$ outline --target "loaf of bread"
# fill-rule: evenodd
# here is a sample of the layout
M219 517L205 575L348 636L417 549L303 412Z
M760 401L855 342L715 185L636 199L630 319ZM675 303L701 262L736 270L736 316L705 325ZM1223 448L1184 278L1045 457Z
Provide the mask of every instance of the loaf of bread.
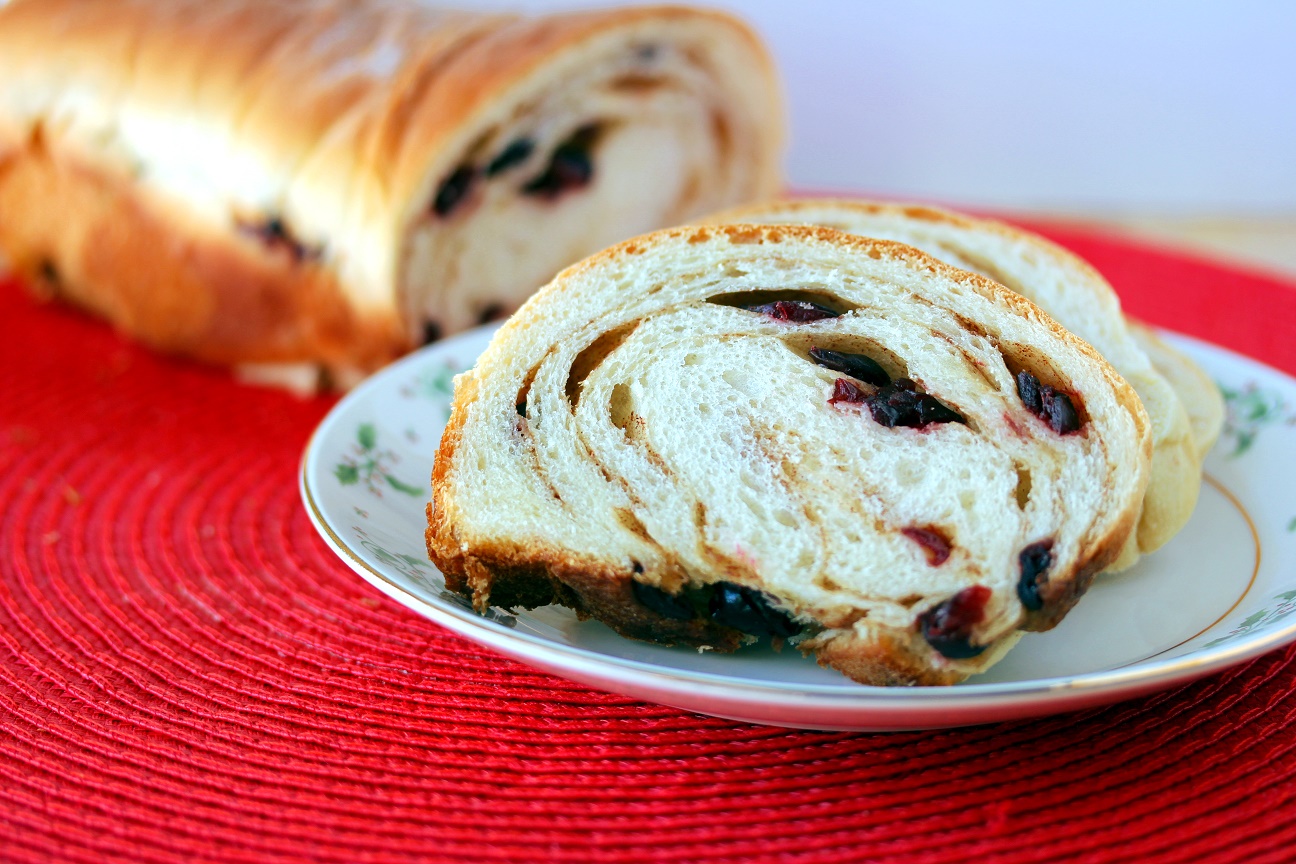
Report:
M989 667L1027 630L1048 629L1073 606L1094 575L1114 562L1136 524L1149 472L1151 425L1136 393L1097 352L1025 299L987 278L949 266L909 246L808 226L726 225L669 229L624 242L562 272L503 326L473 369L456 378L453 411L435 462L426 545L450 588L471 598L478 609L563 603L629 637L729 651L760 636L790 642L857 681L872 684L948 684Z
M424 3L387 0L17 0L0 6L0 251L35 288L101 314L126 333L158 349L281 376L325 369L343 383L430 339L511 311L560 268L614 241L777 191L782 132L780 97L768 55L750 30L726 15L682 8L627 8L531 18L430 9Z
M1151 476L1138 528L1112 569L1124 569L1174 536L1190 518L1199 495L1203 459L1221 430L1223 414L1219 391L1190 359L1174 351L1147 328L1129 323L1122 314L1119 299L1109 284L1085 261L1038 235L991 220L976 219L931 207L849 200L807 199L776 201L725 211L712 217L712 221L823 225L860 235L904 242L958 267L987 276L1031 300L1069 330L1094 346L1138 393L1152 422L1153 450Z

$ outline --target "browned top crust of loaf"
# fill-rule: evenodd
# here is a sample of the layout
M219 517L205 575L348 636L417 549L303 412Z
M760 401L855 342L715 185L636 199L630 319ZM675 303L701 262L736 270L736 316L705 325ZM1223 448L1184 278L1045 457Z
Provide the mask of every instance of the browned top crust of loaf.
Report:
M572 49L642 23L684 21L717 27L751 47L754 59L770 64L755 34L729 15L673 7L597 10L536 18L431 9L423 4L360 0L15 0L0 7L0 58L17 94L6 105L0 81L0 214L0 251L38 292L81 304L151 346L221 364L304 362L370 370L414 347L414 328L402 319L403 252L409 221L431 200L442 172L468 147L472 121ZM363 238L299 236L291 214L266 210L217 217L189 212L187 202L152 189L149 165L136 164L111 136L68 135L65 119L51 111L33 118L7 110L52 91L60 94L59 111L120 112L198 123L256 151L259 168L290 178L293 189L307 188L337 219L363 226ZM385 254L393 263L379 284L356 285L339 276L338 254L352 260ZM358 61L391 48L390 70L369 71Z
M659 642L733 650L743 643L742 633L701 618L683 622L660 615L639 603L630 592L633 574L614 562L585 560L543 542L524 546L505 538L479 537L464 533L449 519L450 471L462 443L463 423L478 394L478 378L471 372L457 379L452 413L439 447L432 475L433 499L428 505L425 538L430 558L445 575L448 588L472 599L478 607L526 608L558 602L575 609L581 617L594 616L625 636ZM562 303L562 296L582 273L642 254L648 248L673 242L702 243L723 240L734 246L825 243L875 258L903 259L997 301L1042 324L1072 348L1097 361L1122 406L1133 416L1141 438L1142 460L1150 458L1148 419L1134 390L1090 346L1056 323L1027 299L984 277L951 267L911 247L895 242L871 239L816 226L727 224L677 227L626 241L576 264L561 273L502 328L497 340L504 340L512 329L526 327L529 313L551 303ZM893 634L871 643L849 635L820 643L816 637L806 643L821 664L831 666L859 681L885 685L945 685L964 679L967 673L952 668L934 669L911 640ZM1019 628L1031 632L1054 627L1084 594L1096 574L1114 562L1137 523L1138 508L1131 504L1104 537L1094 538L1068 575L1048 581L1041 591L1041 609L1025 612Z

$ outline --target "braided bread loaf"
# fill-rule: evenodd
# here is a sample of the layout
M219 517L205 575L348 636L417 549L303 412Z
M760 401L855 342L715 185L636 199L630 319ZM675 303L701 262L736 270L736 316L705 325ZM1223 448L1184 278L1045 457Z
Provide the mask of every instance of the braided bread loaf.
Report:
M1092 267L1071 253L1037 235L995 221L972 218L931 207L848 200L808 199L772 202L726 211L711 217L711 221L822 225L855 234L907 243L953 265L989 277L1032 301L1073 333L1093 345L1138 393L1152 422L1153 453L1150 479L1137 531L1111 569L1122 569L1164 544L1181 529L1193 513L1201 483L1202 461L1219 433L1223 415L1219 391L1190 359L1170 348L1149 329L1126 321L1114 290Z
M558 269L616 240L775 192L783 126L776 81L767 55L751 31L723 14L675 8L614 9L535 18L437 10L420 3L383 0L15 0L0 7L0 249L28 282L103 315L128 334L160 349L279 375L327 368L345 382L432 338L511 311Z
M876 684L951 684L996 662L1024 630L1049 629L1075 604L1095 573L1111 565L1134 528L1148 476L1151 427L1137 395L1097 353L1020 296L983 277L942 264L913 248L815 227L728 225L671 229L622 243L562 272L502 327L474 369L456 379L453 411L435 463L426 545L449 585L478 606L529 607L560 601L630 637L728 650L760 636L789 640L857 681Z

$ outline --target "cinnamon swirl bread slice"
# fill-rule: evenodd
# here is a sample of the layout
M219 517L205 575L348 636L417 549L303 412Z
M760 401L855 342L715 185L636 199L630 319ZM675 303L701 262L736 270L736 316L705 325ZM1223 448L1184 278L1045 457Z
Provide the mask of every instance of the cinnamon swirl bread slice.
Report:
M1138 393L1152 422L1153 453L1150 480L1138 528L1112 569L1123 569L1170 540L1191 517L1200 490L1202 462L1222 424L1222 404L1214 384L1202 385L1203 372L1144 328L1131 325L1122 314L1119 299L1107 281L1082 259L1038 235L991 220L976 219L933 207L850 200L806 199L777 201L726 211L711 218L715 221L823 225L851 233L907 243L960 268L985 275L1031 300L1073 333L1093 345Z
M423 342L512 310L562 267L614 241L776 191L783 116L770 58L751 31L727 15L676 7L627 8L530 18L433 9L422 3L381 0L15 0L0 7L0 248L37 289L83 305L151 346L222 364L271 364L274 375L326 368L346 382Z
M857 681L874 684L947 684L987 668L1012 645L1022 630L1049 629L1075 604L1095 573L1110 565L1134 529L1148 474L1151 427L1137 395L1095 351L1019 295L984 277L950 267L910 247L815 227L726 225L670 229L622 243L562 272L502 327L474 369L456 379L453 411L435 463L426 545L449 586L483 608L564 603L630 637L728 650L759 637L789 640Z

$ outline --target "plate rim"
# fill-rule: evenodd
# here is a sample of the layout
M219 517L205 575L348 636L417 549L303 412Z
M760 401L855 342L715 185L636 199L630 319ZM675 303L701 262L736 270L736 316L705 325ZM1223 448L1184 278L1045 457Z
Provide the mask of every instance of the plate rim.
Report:
M700 694L697 685L724 690L746 703L756 702L766 709L794 705L803 708L855 708L861 711L942 707L1000 709L1028 704L1047 714L1054 703L1082 694L1111 696L1111 701L1184 683L1242 663L1296 641L1296 620L1276 629L1244 635L1231 643L1164 659L1147 658L1114 669L1015 681L959 684L947 687L884 687L845 681L839 684L798 684L782 681L766 681L702 671L685 671L651 662L619 657L513 630L470 611L420 598L373 567L346 543L330 523L311 488L310 475L320 455L320 443L351 410L407 368L495 331L498 323L469 330L420 349L377 372L339 400L312 431L301 457L298 488L305 509L320 537L358 575L403 606L475 642L486 645L517 660L608 690L605 680L634 681L596 673L601 669L647 677L657 686L694 703ZM1192 336L1156 327L1158 335L1221 352L1291 380L1293 376L1265 362ZM627 695L642 694L643 688L616 689ZM943 725L982 722L972 718Z

